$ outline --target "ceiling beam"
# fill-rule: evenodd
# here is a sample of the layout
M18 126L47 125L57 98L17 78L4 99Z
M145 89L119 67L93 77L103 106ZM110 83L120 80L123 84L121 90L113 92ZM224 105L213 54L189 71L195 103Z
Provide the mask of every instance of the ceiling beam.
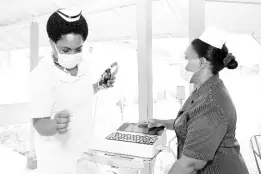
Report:
M261 45L261 38L256 36L254 32L252 35L251 33L251 35L256 42Z
M48 20L48 19L50 15L51 14L42 14L44 15L35 16L30 19L17 22L5 25L0 27L0 33L5 32L9 30L11 30L15 28L29 27L31 22L34 21L32 22L36 22L40 23L44 21ZM28 29L29 31L29 28Z
M24 27L28 27L32 21L40 23L44 21L47 21L51 13L48 13L39 15L35 16L32 16L32 18L28 20L25 20L12 23L8 24L5 25L0 27L0 34L3 31L7 31L14 28ZM113 11L115 9L120 8L124 8L132 6L136 6L136 3L132 3L132 4L119 5L112 7L100 10L94 11L84 12L83 15L86 16L96 14L103 13L101 12ZM162 1L160 0L151 0L154 1Z
M163 49L157 48L153 48L152 53L154 55L165 57L169 59L173 58L172 57L172 56L169 52L169 51ZM122 41L115 41L112 43L114 43L125 48L130 48L136 50L137 48L137 43L126 43Z
M136 6L137 3L127 3L120 5L118 4L111 7L98 10L91 10L91 7L90 10L83 14L95 14L108 11L113 11L115 9L119 8L123 8L132 6ZM152 2L157 1L163 1L161 0L152 0Z
M177 5L176 3L174 6L172 6L170 1L169 0L165 0L165 2L169 7L173 15L177 20L180 27L182 26L183 21L181 16L178 12Z
M111 37L105 38L89 39L88 42L103 42L118 41L133 40L137 40L137 37L135 36L124 36L122 37ZM183 38L188 36L187 33L181 33L177 35L178 34L170 33L166 33L162 34L153 34L152 37L154 39L171 38Z
M253 1L239 0L235 1L231 0L206 0L204 1L211 2L226 3L242 4L246 4L257 5L261 5L261 1L257 0L259 1L255 1L251 0Z
M105 42L121 41L132 40L137 40L137 37L135 36L125 36L123 37L113 37L107 38L87 39L88 43ZM167 33L163 34L154 34L152 38L154 39L171 38L183 38L187 37L187 34L176 35L171 33ZM28 49L29 47L30 46L13 47L10 46L10 48L1 49L1 45L0 47L0 51L8 51L13 50ZM49 45L48 41L46 44L40 44L39 48L40 47L44 47L49 46Z

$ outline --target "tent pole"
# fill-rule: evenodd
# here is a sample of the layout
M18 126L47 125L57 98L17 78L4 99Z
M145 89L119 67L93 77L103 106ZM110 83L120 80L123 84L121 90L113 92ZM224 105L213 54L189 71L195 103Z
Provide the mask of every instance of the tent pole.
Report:
M152 85L153 87L152 78L152 0L137 0L136 16L137 32L137 38L138 46L137 50L138 64L138 81L139 115L139 121L142 121L150 119L153 117L153 92ZM153 174L153 164L145 164L145 168L139 174Z
M30 29L30 70L32 71L37 65L39 61L39 24L35 22L31 22Z
M190 43L195 39L199 37L204 32L205 26L205 1L203 0L189 0L189 43ZM189 88L190 93L194 90L195 86L192 84L190 84L190 90Z
M39 61L39 24L35 22L31 22L30 27L30 71L32 71L37 65ZM32 119L29 116L29 149L31 152L34 151L34 131Z

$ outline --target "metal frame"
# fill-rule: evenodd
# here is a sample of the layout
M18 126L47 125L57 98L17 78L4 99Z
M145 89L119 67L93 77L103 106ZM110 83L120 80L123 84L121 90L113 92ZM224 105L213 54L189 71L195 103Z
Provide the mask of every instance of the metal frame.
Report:
M255 135L251 137L250 140L251 146L255 160L258 170L259 173L261 173L261 166L259 166L259 162L257 161L260 161L261 163L261 152L258 141L257 139L260 138L260 144L261 142L261 135ZM257 152L256 150L257 147Z

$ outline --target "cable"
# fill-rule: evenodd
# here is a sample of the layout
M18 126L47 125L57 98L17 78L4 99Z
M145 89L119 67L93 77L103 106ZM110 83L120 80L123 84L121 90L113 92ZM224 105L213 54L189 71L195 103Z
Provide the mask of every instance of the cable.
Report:
M171 153L175 159L176 160L177 159L176 155L172 150L172 149L166 146L164 146L160 144L156 146L156 150L162 151L166 151Z
M175 136L169 141L168 146L170 149L171 142L178 137Z
M92 131L93 133L95 129L96 117L97 106L98 100L99 95L98 94L95 100L95 103L93 109L94 107L93 118L93 122Z
M174 161L178 160L177 159L176 155L172 150L172 149L167 146L161 145L162 144L156 146L156 150L159 150L161 152L165 151L171 153L174 158ZM163 167L162 164L162 160L161 158L161 163L160 168L161 172L168 173L171 168L171 167L174 163L175 162L171 162L171 164L166 165L168 166ZM155 171L155 168L154 169Z
M97 107L98 99L99 95L98 94L95 100L95 104L93 108L94 108L93 117L93 122L92 133L94 134L96 119L96 115ZM100 174L101 174L101 172L100 168L96 162L94 162L96 166L99 173Z
M100 174L101 174L101 173L100 169L97 163L95 162L94 162L96 166L99 173Z

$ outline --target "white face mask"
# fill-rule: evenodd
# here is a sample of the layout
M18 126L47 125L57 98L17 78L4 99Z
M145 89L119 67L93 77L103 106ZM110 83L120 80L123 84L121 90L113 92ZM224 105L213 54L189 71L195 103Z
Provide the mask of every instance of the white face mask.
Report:
M194 74L193 72L185 71L187 70L182 70L181 73L182 78L189 83L191 83L191 80Z
M82 51L81 53L71 54L63 54L59 53L59 52L55 44L55 48L58 54L58 63L63 67L67 69L71 69L78 65L82 58Z
M188 62L184 65L186 66L183 66L183 70L181 71L181 75L183 79L190 83L191 83L191 80L194 74L199 71L201 70L200 64L200 60L198 59L194 59L196 60L186 61Z

